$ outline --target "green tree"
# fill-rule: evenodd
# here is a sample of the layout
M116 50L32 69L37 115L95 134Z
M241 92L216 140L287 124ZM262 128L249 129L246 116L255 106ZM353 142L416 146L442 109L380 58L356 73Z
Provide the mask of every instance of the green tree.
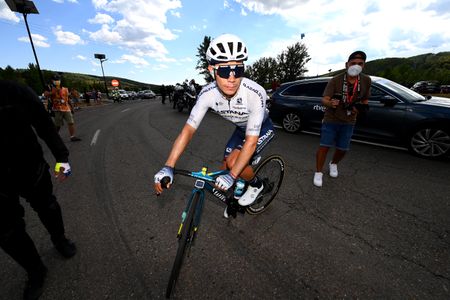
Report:
M255 81L259 84L263 86L268 87L274 81L279 79L277 75L278 64L275 58L269 57L263 57L254 62L251 66L247 67L246 74L247 77Z
M24 79L26 84L30 87L40 96L43 92L43 88L41 83L39 74L39 70L35 64L31 63L29 63L28 67L29 68L24 71L22 75Z
M206 52L209 46L211 41L211 37L209 36L205 36L202 43L200 45L197 49L197 55L198 59L196 69L199 70L199 74L203 75L204 79L208 83L213 81L213 77L210 74L207 68L208 68L208 62L206 58Z
M300 42L298 42L291 46L290 46L277 57L279 75L282 82L293 81L302 78L304 74L308 71L305 66L311 59L304 44Z
M19 81L23 83L24 82L20 73L16 70L10 66L8 65L6 68L1 71L0 78L6 80Z

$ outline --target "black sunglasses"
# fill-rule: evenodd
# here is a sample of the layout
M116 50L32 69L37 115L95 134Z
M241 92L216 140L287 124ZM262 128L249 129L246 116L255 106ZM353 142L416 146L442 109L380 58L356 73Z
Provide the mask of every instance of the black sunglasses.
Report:
M243 76L244 74L245 69L244 65L222 65L224 66L212 67L217 71L217 75L222 78L227 79L230 77L232 71L235 78L239 78Z

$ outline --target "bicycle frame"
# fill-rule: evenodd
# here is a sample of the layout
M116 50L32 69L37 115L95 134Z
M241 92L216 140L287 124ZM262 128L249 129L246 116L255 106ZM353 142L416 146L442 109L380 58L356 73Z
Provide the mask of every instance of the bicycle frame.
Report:
M215 187L215 178L228 172L227 170L216 171L208 173L207 167L203 167L202 170L203 171L195 172L179 169L174 169L174 174L178 175L182 175L187 177L191 177L196 179L191 195L182 214L182 218L177 234L178 238L181 234L182 230L186 216L195 194L199 193L199 202L195 208L194 223L193 222L194 230L194 239L200 223L204 202L205 194L205 190L207 191L226 204L228 203L228 199L231 199L232 193L222 191L216 188ZM231 191L234 189L230 189Z

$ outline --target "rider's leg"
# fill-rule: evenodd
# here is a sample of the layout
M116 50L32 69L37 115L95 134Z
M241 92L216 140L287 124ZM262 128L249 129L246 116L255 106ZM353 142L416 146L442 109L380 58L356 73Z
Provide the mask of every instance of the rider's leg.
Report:
M239 155L245 139L245 133L241 128L236 128L232 135L227 143L224 154L224 160L226 164L226 168L230 170L234 165ZM257 145L255 150L254 155L257 155L270 143L274 136L274 132L273 125L270 119L266 119L262 125ZM252 167L249 165L238 175L242 178L247 181L252 185L260 186L260 185Z
M241 149L244 143L245 136L245 132L241 129L237 127L234 131L227 143L225 148L224 155L224 160L223 169L231 170L236 162L237 159L241 151ZM238 176L247 181L248 181L254 178L254 174L253 170L251 166L247 166Z
M264 187L264 182L254 174L253 170L250 166L248 167L252 170L251 177L249 175L248 183L248 187L244 194L239 198L238 203L242 206L246 206L250 205L257 199L259 194L263 191ZM258 141L254 155L259 155L264 148L271 142L274 136L274 132L273 125L270 119L267 119L262 125Z
M232 169L240 153L240 149L234 149L231 153L230 155L229 155L225 158L226 168L230 170ZM249 165L238 175L244 180L248 181L252 180L255 176L255 174L252 167Z

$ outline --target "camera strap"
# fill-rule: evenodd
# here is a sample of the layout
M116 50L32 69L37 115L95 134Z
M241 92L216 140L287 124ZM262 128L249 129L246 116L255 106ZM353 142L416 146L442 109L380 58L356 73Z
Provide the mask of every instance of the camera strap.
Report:
M351 94L350 96L348 92L347 73L345 73L344 76L343 80L342 95L344 103L352 103L356 95L360 93L360 76L359 74L353 86L352 96Z

